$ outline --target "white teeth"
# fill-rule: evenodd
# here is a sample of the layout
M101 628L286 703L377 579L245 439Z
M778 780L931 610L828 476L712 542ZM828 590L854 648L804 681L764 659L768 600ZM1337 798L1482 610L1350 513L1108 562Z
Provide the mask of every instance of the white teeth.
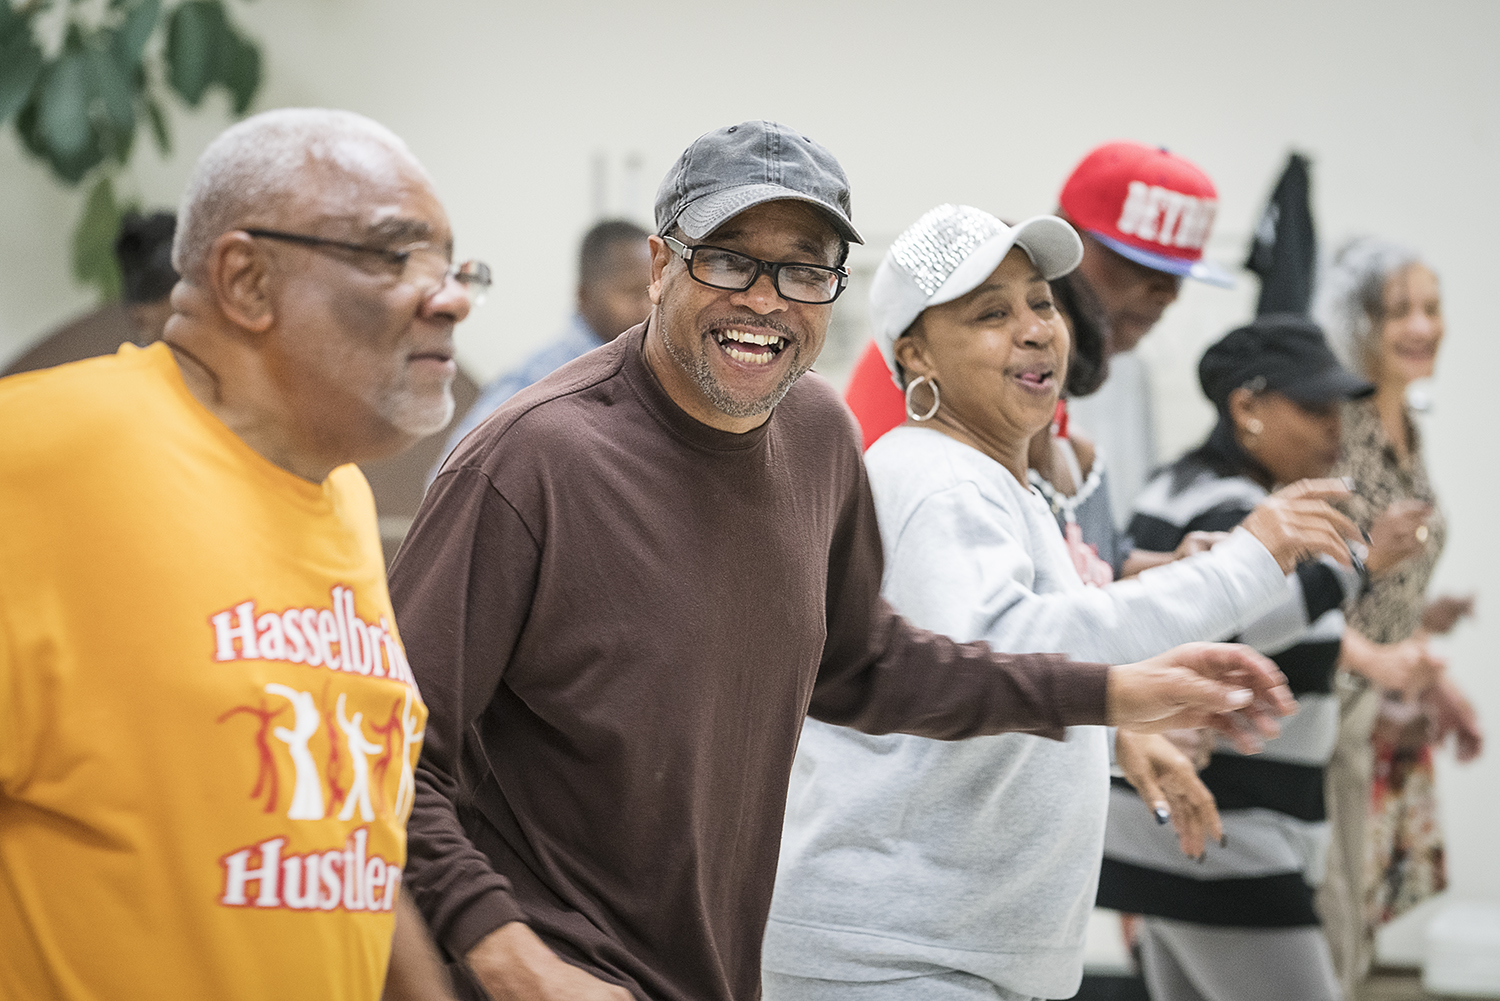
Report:
M781 345L783 339L777 335L761 334L738 330L726 330L723 334L723 339L761 346Z
M737 349L730 344L726 344L723 349L730 357L743 363L756 364L768 364L776 357L769 353L751 353Z

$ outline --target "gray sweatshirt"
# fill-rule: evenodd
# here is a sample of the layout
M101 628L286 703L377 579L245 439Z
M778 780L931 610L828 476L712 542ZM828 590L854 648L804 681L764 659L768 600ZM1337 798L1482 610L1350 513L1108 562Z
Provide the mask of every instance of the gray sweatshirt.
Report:
M886 979L937 966L970 972L1023 995L1071 997L1080 982L1083 939L1098 876L1108 799L1108 751L1103 727L1071 727L1062 742L1019 733L949 742L904 735L873 736L808 719L794 765L779 868L762 962L766 969L792 975L859 981ZM1115 662L1141 660L1182 642L1227 637L1283 596L1286 580L1271 554L1243 528L1213 550L1098 590L1078 579L1050 510L1039 494L987 456L936 431L903 427L886 434L865 455L887 562L881 591L910 621L960 640L986 640L999 651L1063 651L1074 657Z

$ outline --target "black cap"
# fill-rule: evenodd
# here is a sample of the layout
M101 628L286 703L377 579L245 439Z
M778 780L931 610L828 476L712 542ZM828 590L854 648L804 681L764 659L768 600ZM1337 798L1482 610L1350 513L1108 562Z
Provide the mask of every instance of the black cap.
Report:
M1262 315L1247 325L1233 330L1207 349L1199 364L1199 382L1206 396L1222 410L1234 388L1276 391L1298 402L1316 404L1341 399L1357 399L1374 393L1375 385L1345 369L1332 352L1319 325L1304 317L1284 314Z

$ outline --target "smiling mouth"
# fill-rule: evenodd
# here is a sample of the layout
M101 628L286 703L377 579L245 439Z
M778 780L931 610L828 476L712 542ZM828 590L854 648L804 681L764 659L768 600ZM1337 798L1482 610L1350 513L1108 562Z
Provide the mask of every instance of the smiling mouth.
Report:
M1027 387L1037 389L1047 389L1051 387L1053 374L1052 370L1043 370L1039 371L1023 371L1016 374L1015 378Z
M755 365L769 365L789 343L786 338L772 332L748 330L737 328L724 328L712 332L713 339L729 357L744 364Z

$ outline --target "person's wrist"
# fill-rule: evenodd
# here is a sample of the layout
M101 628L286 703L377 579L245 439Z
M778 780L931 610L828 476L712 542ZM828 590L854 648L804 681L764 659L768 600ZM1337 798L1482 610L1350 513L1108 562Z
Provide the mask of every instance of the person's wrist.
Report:
M512 921L491 932L474 945L465 955L465 962L483 986L500 1001L510 997L532 996L526 985L540 979L537 974L546 967L548 960L556 960L550 951L523 922Z

